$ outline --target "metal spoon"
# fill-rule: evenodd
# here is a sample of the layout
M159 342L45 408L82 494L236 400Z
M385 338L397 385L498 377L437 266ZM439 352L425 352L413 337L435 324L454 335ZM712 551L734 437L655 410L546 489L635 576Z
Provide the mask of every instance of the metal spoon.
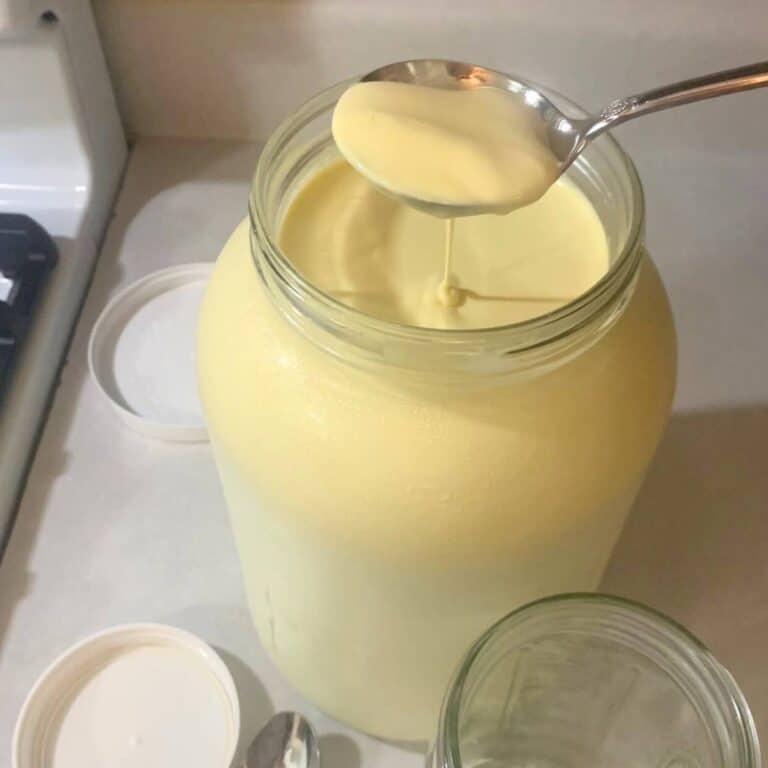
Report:
M320 759L318 739L310 722L300 714L295 712L282 712L273 716L256 736L248 748L244 768L320 768Z
M568 168L591 141L609 128L648 113L718 96L768 85L768 62L762 62L683 81L613 101L597 115L584 118L567 117L543 94L531 85L493 70L470 64L445 60L424 60L400 61L377 69L362 77L362 81L395 81L456 90L484 87L494 87L508 91L538 115L550 147L558 161L560 175ZM407 198L408 203L431 214L446 218L489 212L479 205L458 206L432 201Z

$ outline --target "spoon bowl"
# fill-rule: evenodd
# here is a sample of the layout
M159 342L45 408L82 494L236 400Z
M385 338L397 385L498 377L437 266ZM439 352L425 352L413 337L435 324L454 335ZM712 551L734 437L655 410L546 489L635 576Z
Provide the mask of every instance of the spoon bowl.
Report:
M370 72L361 78L361 82L385 81L406 83L447 90L468 90L484 87L496 88L505 91L536 113L544 129L547 141L560 166L560 172L564 171L578 142L579 135L576 123L584 122L569 120L535 87L525 82L488 68L468 63L446 60L422 59L395 63L384 66ZM484 205L457 205L398 195L413 207L442 218L475 215L492 212Z

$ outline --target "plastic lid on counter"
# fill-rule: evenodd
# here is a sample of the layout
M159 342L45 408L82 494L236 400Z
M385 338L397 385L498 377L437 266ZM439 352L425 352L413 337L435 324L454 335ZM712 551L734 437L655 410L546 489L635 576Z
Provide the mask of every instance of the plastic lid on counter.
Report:
M172 267L151 273L123 290L109 302L94 325L89 342L88 353L89 368L100 390L126 425L141 433L164 440L183 442L199 442L208 440L201 406L198 398L195 361L195 334L200 303L213 266L210 262Z
M217 654L198 637L177 628L155 624L133 624L111 628L90 637L66 651L43 673L26 699L17 721L13 744L13 768L82 768L86 766L118 765L127 768L166 768L173 765L188 768L230 768L239 739L240 717L237 694L231 675Z

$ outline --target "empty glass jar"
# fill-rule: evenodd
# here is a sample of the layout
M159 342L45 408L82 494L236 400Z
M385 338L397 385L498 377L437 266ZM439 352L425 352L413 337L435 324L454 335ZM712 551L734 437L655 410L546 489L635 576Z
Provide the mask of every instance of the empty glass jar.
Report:
M446 695L432 759L433 768L674 768L760 768L760 754L756 730L747 703L732 677L696 638L679 625L646 607L613 597L598 595L572 594L543 599L509 615L485 633L467 654Z

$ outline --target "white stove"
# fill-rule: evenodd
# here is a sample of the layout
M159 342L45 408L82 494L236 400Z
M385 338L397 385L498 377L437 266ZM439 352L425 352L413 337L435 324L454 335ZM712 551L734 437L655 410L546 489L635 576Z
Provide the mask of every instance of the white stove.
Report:
M92 271L126 159L126 143L89 3L78 0L53 0L44 4L33 0L0 0L0 230L5 226L6 238L0 240L0 305L0 345L5 338L5 365L0 373L0 554L8 534L13 514L66 350ZM58 255L56 266L32 280L31 274L8 266L13 260L8 249L25 249L26 226L33 228L41 242L49 233ZM38 294L21 332L20 308L13 302L21 290ZM3 217L7 214L24 214L28 219ZM49 258L33 252L31 258Z

